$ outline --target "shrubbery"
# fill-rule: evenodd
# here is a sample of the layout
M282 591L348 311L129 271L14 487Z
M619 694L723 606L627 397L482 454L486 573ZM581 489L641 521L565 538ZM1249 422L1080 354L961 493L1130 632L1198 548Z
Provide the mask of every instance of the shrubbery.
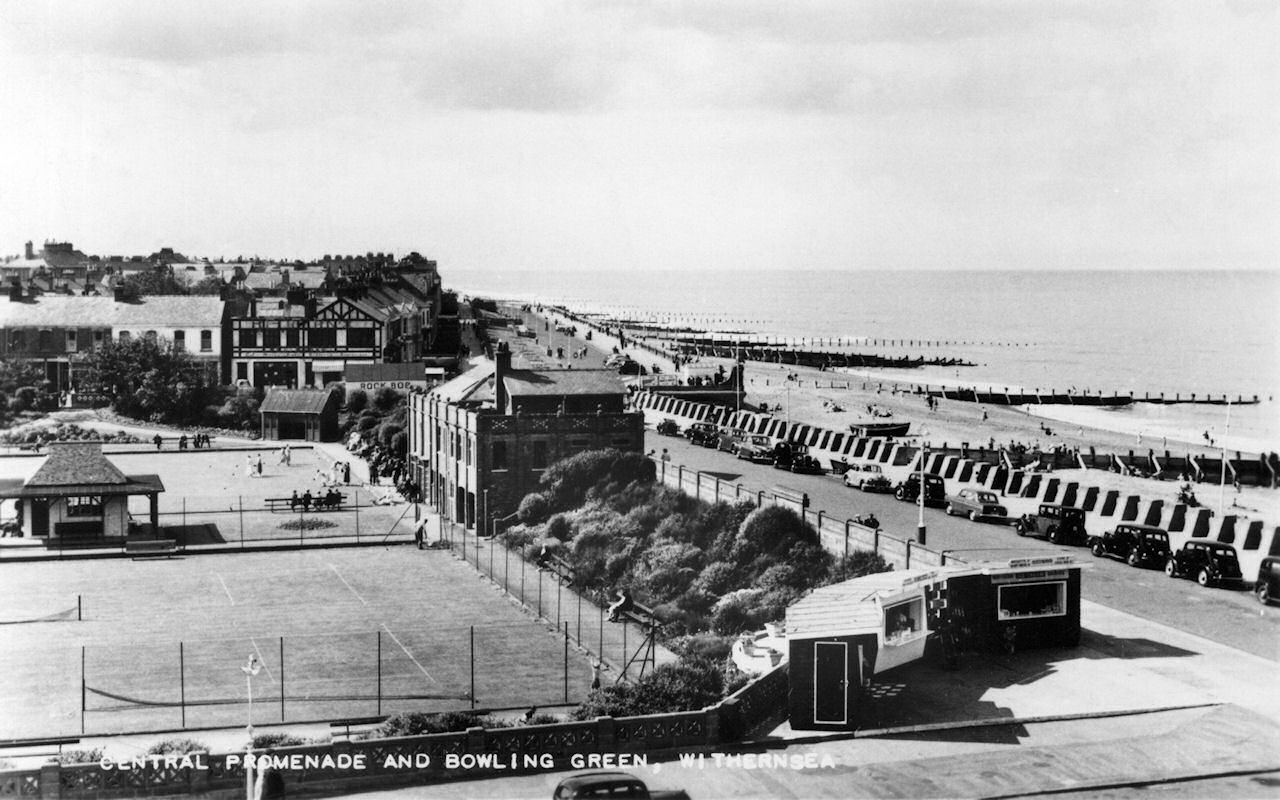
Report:
M687 658L677 663L659 666L633 683L616 683L591 692L587 699L569 714L573 720L588 720L600 716L619 717L696 710L715 704L724 696L726 685L724 671L720 664L704 659Z
M180 755L201 752L210 752L208 745L195 739L179 738L162 740L154 744L146 751L148 755Z

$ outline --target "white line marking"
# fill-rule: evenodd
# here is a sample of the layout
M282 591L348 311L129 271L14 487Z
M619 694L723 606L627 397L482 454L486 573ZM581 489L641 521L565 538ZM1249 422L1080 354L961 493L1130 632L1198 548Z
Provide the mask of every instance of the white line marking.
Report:
M351 586L334 565L330 563L328 566L347 587L360 601L363 604L367 605L367 601Z
M251 641L258 656L259 662L269 681L274 682L274 679L269 669L266 665L266 660L255 639L251 637Z
M382 626L395 642L399 646L426 677L434 683L436 683L435 679L429 673L417 660L413 655L400 641L384 622Z
M235 605L234 600L225 582L220 574L215 573L215 577L217 577L225 592L231 605Z

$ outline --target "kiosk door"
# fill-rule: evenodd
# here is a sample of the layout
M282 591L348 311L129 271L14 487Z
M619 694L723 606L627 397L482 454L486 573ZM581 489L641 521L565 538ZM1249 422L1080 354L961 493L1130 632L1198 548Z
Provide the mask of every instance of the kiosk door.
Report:
M847 723L848 665L848 644L844 642L814 642L814 723L843 724Z

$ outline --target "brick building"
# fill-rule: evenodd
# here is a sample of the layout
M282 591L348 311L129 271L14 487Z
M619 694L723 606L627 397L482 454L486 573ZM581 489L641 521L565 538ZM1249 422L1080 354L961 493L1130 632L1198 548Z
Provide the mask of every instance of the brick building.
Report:
M491 521L513 513L524 496L536 490L547 466L579 452L606 448L643 452L643 414L626 410L626 389L612 370L532 370L511 368L511 352L500 343L494 361L474 368L429 392L410 396L410 470L424 497L449 519L470 527L488 528Z

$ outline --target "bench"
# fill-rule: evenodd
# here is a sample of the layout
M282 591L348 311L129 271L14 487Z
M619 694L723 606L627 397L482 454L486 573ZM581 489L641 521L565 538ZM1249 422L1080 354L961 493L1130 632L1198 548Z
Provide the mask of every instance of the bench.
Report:
M571 564L560 556L552 554L547 557L539 566L546 569L555 575L562 582L566 584L572 584L575 577L575 571Z
M125 553L136 557L157 557L162 555L168 557L179 550L176 540L170 539L140 539L125 541Z
M384 716L376 716L344 719L331 721L329 725L332 738L336 739L339 734L339 729L344 740L349 742L353 727L359 733L366 732L379 726L388 718Z
M283 511L294 511L303 510L307 511L340 510L346 502L347 494L339 492L336 496L336 504L331 505L327 503L323 494L313 497L309 506L303 509L301 498L286 497L264 498L265 503L271 512Z

